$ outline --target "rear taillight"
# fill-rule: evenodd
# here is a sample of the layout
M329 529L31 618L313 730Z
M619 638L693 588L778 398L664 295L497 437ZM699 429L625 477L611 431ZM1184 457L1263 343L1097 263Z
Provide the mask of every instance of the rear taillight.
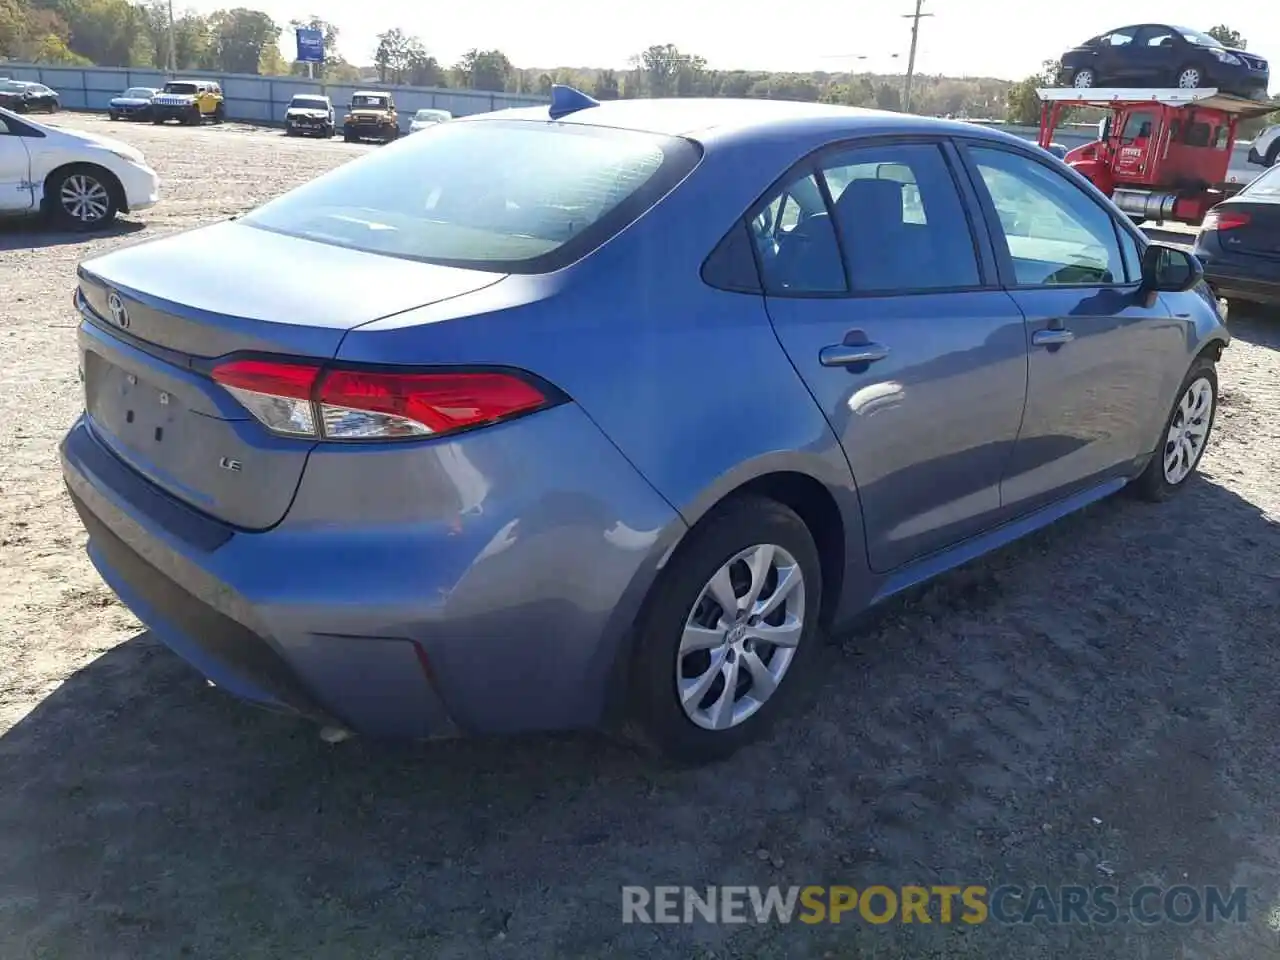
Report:
M396 372L325 368L311 364L242 359L217 365L211 375L269 430L283 435L345 441L398 439L431 436L493 423L546 406L550 399L538 387L516 375L500 372Z
M1201 229L1206 232L1216 231L1220 232L1238 228L1249 224L1251 220L1250 214L1243 211L1227 211L1211 210L1205 217Z

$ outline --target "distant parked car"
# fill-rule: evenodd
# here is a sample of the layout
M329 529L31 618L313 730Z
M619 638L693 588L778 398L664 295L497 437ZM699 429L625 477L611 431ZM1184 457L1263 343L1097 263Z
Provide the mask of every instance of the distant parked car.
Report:
M409 132L413 133L433 127L439 123L451 120L452 116L451 112L441 109L426 108L417 110L411 122Z
M370 91L358 91L352 95L348 113L344 116L343 127L344 140L348 142L372 139L386 143L397 139L400 135L398 116L392 95L386 92Z
M1233 308L1254 304L1280 306L1280 166L1274 166L1255 179L1236 195L1212 208L1205 218L1195 244L1194 252L1204 265L1206 279L1213 290Z
M291 100L285 114L286 135L294 136L299 135L319 136L326 138L333 137L335 130L335 116L333 106L329 96L313 95L295 95Z
M18 113L31 113L38 112L53 113L60 109L60 102L58 94L50 88L40 83L16 80L0 81L0 107L11 109Z
M153 97L160 91L156 88L144 87L130 87L119 96L112 99L109 103L108 115L110 120L115 121L123 119L130 120L149 120L151 116L151 105Z
M201 80L173 80L166 83L161 91L153 97L151 104L151 121L155 124L162 124L171 119L187 125L197 125L207 119L220 124L225 118L225 103L220 85L216 82Z
M77 229L92 229L107 226L119 212L137 212L153 205L159 200L159 179L136 148L113 139L45 126L0 108L0 215L29 214L44 211L64 226Z
M1062 55L1062 81L1074 87L1125 87L1146 86L1190 89L1216 87L1226 92L1252 98L1266 99L1269 82L1269 66L1264 58L1224 45L1209 35L1189 28L1155 24L1122 27L1090 39Z
M1272 167L1280 163L1280 124L1275 124L1266 128L1255 137L1248 155L1248 160L1252 163L1268 167Z
M408 737L615 725L681 760L722 759L763 733L821 667L819 643L868 607L1125 488L1157 501L1186 488L1209 441L1217 397L1216 361L1229 339L1194 256L1149 242L1100 191L1023 139L977 125L813 103L734 99L597 101L558 87L550 105L465 118L351 161L237 218L105 253L81 264L76 295L86 408L61 445L64 476L101 576L156 636L227 692L361 733ZM995 214L1005 204L1029 214L1014 230Z

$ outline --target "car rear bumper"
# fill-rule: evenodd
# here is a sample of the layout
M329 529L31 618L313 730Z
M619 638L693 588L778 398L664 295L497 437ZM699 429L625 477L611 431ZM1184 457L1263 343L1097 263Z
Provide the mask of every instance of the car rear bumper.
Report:
M1259 257L1244 261L1238 257L1227 259L1207 259L1202 258L1205 270L1205 278L1218 297L1270 304L1280 304L1280 260L1270 260Z
M575 406L567 405L465 436L471 441L436 445L409 474L370 462L360 465L367 489L349 485L351 464L313 464L302 479L291 515L270 532L244 533L188 508L133 471L103 445L82 417L60 448L66 485L89 533L89 555L104 579L152 633L217 685L247 700L377 736L423 738L463 732L504 733L592 726L604 717L624 640L671 530L684 528L676 515ZM486 491L457 501L450 520L428 510L393 520L379 505L405 501L404 492L379 488L431 470L447 457L458 482L470 482L465 470L490 463L504 450L520 464L519 473L494 478ZM363 521L318 514L337 494ZM539 467L526 456L549 445L561 455ZM519 429L523 439L486 436Z

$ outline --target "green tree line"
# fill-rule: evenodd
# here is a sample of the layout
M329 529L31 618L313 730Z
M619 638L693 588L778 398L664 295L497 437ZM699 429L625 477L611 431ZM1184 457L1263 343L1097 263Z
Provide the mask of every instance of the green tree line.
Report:
M422 39L393 27L379 35L371 65L362 68L347 62L337 51L339 28L316 16L289 22L288 29L304 26L319 30L325 38L326 62L313 67L318 79L351 83L362 81L507 92L548 94L553 83L570 84L603 99L650 97L753 97L825 102L900 111L903 79L900 75L819 71L796 73L710 69L705 58L670 44L652 45L631 57L626 69L517 67L501 50L472 48L450 67L439 62ZM57 64L164 68L168 64L170 37L167 0L0 0L0 58ZM285 60L279 44L285 29L262 11L237 6L205 15L188 10L175 18L172 34L176 69L271 75L307 74L307 65ZM913 80L912 111L923 114L1038 124L1041 110L1036 88L1056 84L1058 61L1047 61L1041 71L1016 83L998 79L917 75ZM1225 24L1208 31L1227 45L1244 48L1246 39ZM1076 111L1073 119L1085 121L1101 115L1095 111Z

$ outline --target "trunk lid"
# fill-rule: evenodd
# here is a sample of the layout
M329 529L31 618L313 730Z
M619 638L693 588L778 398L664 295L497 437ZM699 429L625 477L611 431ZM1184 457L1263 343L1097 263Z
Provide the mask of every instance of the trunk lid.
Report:
M1224 251L1230 253L1245 254L1280 260L1280 203L1266 200L1252 200L1237 198L1219 205L1217 209L1222 213L1228 212L1249 214L1249 223L1219 232L1219 241Z
M231 222L116 251L81 266L78 301L86 318L80 333L86 409L91 425L102 440L136 470L173 495L212 516L244 529L265 529L277 523L288 510L314 440L273 436L208 375L214 358L241 352L259 352L323 360L332 359L348 330L380 318L484 288L503 279L498 274L417 263L289 237Z

